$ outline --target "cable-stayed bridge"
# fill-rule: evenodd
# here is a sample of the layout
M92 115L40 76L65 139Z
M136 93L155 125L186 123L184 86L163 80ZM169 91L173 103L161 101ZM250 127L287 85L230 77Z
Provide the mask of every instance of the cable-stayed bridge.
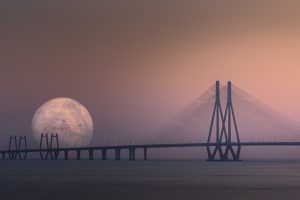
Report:
M135 160L135 154L136 150L142 150L144 159L147 160L147 150L157 148L167 148L202 147L206 149L208 160L213 161L217 160L224 161L236 161L240 160L241 153L241 148L245 146L300 146L300 129L297 124L282 116L237 87L228 82L227 86L223 86L217 81L215 85L210 88L190 105L165 125L156 131L155 137L158 142L153 142L150 144L138 144L122 145L63 148L59 146L58 138L57 134L41 134L40 148L32 149L27 148L27 144L26 137L10 137L8 150L0 151L3 159L26 159L29 153L39 153L40 159L50 159L54 160L59 159L59 155L63 154L63 159L68 160L70 152L76 152L76 159L82 159L82 152L88 152L88 159L92 160L98 157L103 160L107 160L107 151L114 151L116 160L121 160L121 151L128 150L129 160ZM202 142L181 142L187 140ZM99 151L99 156L95 155Z
M296 123L282 115L237 87L232 84L232 101L236 117L237 124L241 141L245 142L258 141L300 141L300 126ZM189 105L153 133L154 137L153 142L166 143L172 143L198 141L206 141L215 102L215 95L216 87L213 85L199 97L196 99ZM220 103L225 112L227 100L227 86L220 84Z

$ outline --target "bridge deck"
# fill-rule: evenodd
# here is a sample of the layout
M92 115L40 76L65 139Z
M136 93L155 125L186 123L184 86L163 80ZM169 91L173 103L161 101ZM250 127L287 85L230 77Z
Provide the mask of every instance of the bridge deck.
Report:
M62 151L70 151L99 150L120 149L138 149L138 148L142 149L147 148L147 149L154 148L173 148L196 147L217 146L217 143L174 143L172 144L151 144L129 145L119 145L105 146L83 147L60 148L56 148L51 150ZM300 142L242 142L240 143L231 143L232 146L300 146ZM17 152L45 152L50 150L48 149L41 149L37 148L39 149L21 149ZM0 153L5 153L14 152L17 150L1 150ZM224 143L219 144L222 146L226 146L228 144Z

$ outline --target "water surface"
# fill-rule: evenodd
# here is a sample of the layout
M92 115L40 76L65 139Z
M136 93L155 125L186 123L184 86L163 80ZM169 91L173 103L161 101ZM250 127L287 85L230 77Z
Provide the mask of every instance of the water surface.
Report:
M72 200L83 199L92 200L107 199L125 200L123 199L137 200L170 199L175 200L180 199L184 200L203 199L207 200L222 199L227 200L241 199L250 200L281 199L283 200L300 198L300 162L248 162L244 161L240 162L216 162L194 161L103 161L94 160L94 161L83 160L79 161L74 160L66 161L61 160L57 161L25 160L27 161L0 161L0 200L21 200L34 199L38 200L47 199L68 199Z

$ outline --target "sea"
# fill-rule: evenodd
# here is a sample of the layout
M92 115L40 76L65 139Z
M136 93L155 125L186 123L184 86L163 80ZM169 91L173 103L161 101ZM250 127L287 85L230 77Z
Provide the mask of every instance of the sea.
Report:
M263 161L257 160L234 162L208 162L201 160L165 160L129 161L123 160L119 161L85 160L58 160L54 161L48 160L0 160L0 200L96 200L190 200L274 200L293 200L300 199L300 161Z

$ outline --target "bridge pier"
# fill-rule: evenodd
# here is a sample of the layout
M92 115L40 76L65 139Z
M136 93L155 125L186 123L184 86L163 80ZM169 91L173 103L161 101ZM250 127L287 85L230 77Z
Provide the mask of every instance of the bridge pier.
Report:
M64 159L67 160L69 159L69 151L68 150L64 150Z
M132 160L132 151L130 147L128 151L129 153L129 160Z
M89 149L89 160L94 160L93 153L94 155L94 150L93 149Z
M129 151L129 160L135 160L135 148L130 148Z
M23 152L23 156L22 154L20 150L19 150L17 154L20 160L26 160L27 158L27 156L28 152Z
M6 153L4 152L2 152L2 160L5 160L6 156Z
M51 148L47 149L46 153L45 160L48 160L49 155L50 155L50 159L53 160L54 159L53 154L51 149L49 149Z
M107 160L107 149L103 149L101 150L102 154L102 160Z
M147 160L147 148L145 148L143 149L144 155L144 160Z
M23 160L26 160L27 158L28 152L25 152L23 158Z
M42 151L40 149L40 156L41 160L45 160L45 158Z
M77 160L80 160L81 158L81 150L76 150L77 156Z
M53 150L51 150L51 159L53 160L57 160L58 159L59 151L60 150L55 149Z
M14 151L10 152L9 153L9 159L12 160L16 160L18 154Z
M55 151L52 151L50 148L48 151L48 155L50 155L50 158L51 160L55 160ZM47 157L47 159L48 159L48 158Z
M236 151L231 144L229 145L228 146L227 144L226 149L224 154L225 160L230 160L239 161L240 159L240 157L241 145L238 145L236 149Z
M115 160L120 160L121 158L121 149L120 148L116 148L115 151Z

